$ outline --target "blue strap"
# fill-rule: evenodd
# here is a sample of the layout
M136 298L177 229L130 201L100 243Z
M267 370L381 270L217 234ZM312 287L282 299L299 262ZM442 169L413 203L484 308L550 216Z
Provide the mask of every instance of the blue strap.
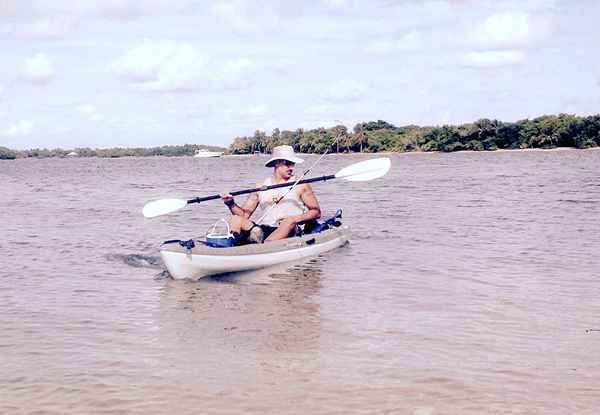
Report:
M195 244L193 239L185 240L174 239L172 240L168 240L163 242L163 244L165 244L178 243L179 245L188 249L191 249L195 247Z

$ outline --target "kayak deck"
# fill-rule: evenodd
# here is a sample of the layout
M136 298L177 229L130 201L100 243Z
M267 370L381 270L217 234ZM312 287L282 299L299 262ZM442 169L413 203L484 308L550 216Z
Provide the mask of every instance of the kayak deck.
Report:
M254 244L225 248L212 248L199 243L191 250L177 244L163 246L160 252L162 258L173 279L200 278L206 276L224 273L256 269L317 255L343 245L349 241L349 230L345 227L339 228L332 228L317 234L311 234L258 244Z

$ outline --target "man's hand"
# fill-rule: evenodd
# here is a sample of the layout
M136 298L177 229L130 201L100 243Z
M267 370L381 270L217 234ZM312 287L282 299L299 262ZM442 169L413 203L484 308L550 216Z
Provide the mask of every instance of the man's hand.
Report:
M235 202L233 197L230 193L226 192L220 192L219 195L223 201L225 205L229 207L233 206Z

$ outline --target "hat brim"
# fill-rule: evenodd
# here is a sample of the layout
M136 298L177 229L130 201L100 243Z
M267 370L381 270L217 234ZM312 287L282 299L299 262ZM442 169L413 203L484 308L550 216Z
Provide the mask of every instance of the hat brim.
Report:
M270 159L265 163L265 167L273 167L276 160L285 160L290 161L296 164L299 164L304 162L304 160L300 158L296 157L283 157L279 156L281 157L274 157Z

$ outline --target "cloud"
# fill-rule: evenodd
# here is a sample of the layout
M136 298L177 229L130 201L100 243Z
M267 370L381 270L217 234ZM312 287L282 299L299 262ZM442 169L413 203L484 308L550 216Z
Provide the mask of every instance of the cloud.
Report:
M3 135L12 137L25 136L29 135L32 133L34 126L33 122L24 120L21 120L11 125L7 128L3 130L0 130L0 134Z
M146 0L142 1L138 0L102 0L98 1L83 2L79 5L80 13L95 17L99 17L111 20L133 20L148 16L189 15L196 11L202 12L206 7L203 2L196 0Z
M357 101L364 97L368 89L368 86L362 82L354 80L341 80L334 83L326 92L323 97L325 100L332 102L340 102Z
M160 75L161 70L168 71L168 67L169 63L184 63L191 64L195 67L203 65L202 59L191 45L187 44L178 44L168 41L158 41L144 40L142 44L133 48L124 56L120 58L112 64L112 68L115 73L126 80L133 82L138 82L155 81Z
M222 85L222 88L231 89L243 89L248 87L252 84L254 77L260 69L260 66L248 59L244 58L232 60L225 63L215 77L215 80Z
M18 19L10 18L5 21L0 29L0 38L13 38L29 40L53 40L66 38L78 25L77 20L72 16L41 16L43 17L22 18ZM1 19L2 13L0 14Z
M477 26L468 36L472 42L479 45L483 45L488 48L495 48L525 46L532 42L536 35L542 35L542 20L534 21L527 13L521 12L503 12L491 15L482 23Z
M23 65L21 73L21 78L28 82L36 84L45 84L51 81L54 76L54 72L52 63L46 55L42 53L39 53L34 56L26 59Z
M142 44L132 49L124 56L116 60L111 66L112 71L130 84L133 88L143 91L168 92L190 92L204 90L218 90L243 89L251 85L255 74L261 68L248 59L242 58L227 61L223 64L209 64L208 59L204 56L192 45L188 43L177 43L165 40L159 41L145 40Z
M83 104L79 106L78 105L77 110L80 112L86 114L91 114L96 112L96 108L92 105L88 104Z
M250 123L253 125L264 122L264 121L269 115L269 108L265 105L260 104L256 104L241 108L231 108L225 109L226 116L230 123Z
M375 54L384 55L399 51L415 51L423 48L423 41L420 35L416 31L412 31L407 33L396 39L379 39L369 43L366 48L366 52Z
M479 68L494 67L518 64L525 59L525 55L522 51L516 50L498 50L494 51L472 52L464 54L461 61L464 66Z
M337 106L329 104L316 104L318 105L313 105L308 107L304 110L305 114L319 116L330 115L335 112L339 110Z
M206 77L206 66L204 57L190 44L186 43L179 44L169 41L155 41L145 40L142 44L132 49L124 56L118 59L112 66L113 71L123 79L127 81L135 88L146 91L175 91L193 89L197 88L201 79Z
M313 119L309 119L299 120L296 128L300 128L308 130L319 128L331 128L339 125L340 123L336 121L329 119Z
M304 16L306 10L313 9L314 1L310 2L295 2L275 0L221 0L214 3L210 10L211 14L217 19L221 20L227 26L229 30L243 34L252 34L280 32L289 28L285 21L296 20Z
M11 0L0 2L0 16L15 17L72 16L87 16L120 19L132 19L152 15L164 15L168 13L187 13L193 9L199 9L204 6L196 0L146 0L142 2L138 0L98 0L53 2L38 0Z
M237 115L242 118L250 119L261 118L266 115L268 111L268 107L264 105L253 105L255 106L250 106L241 110L237 112Z
M257 32L260 30L260 25L248 16L248 11L245 7L244 2L238 1L233 1L229 2L221 1L212 6L211 11L216 17L225 21L233 30L244 33Z
M348 0L322 0L322 2L326 7L335 8L333 9L347 7L349 2Z
M97 111L96 107L90 104L83 104L76 107L77 111L88 116L90 120L95 121L102 121L105 117Z
M72 31L76 26L76 22L72 17L64 16L65 17L44 18L40 18L25 26L25 29L17 33L22 37L46 40L59 39L63 38Z

